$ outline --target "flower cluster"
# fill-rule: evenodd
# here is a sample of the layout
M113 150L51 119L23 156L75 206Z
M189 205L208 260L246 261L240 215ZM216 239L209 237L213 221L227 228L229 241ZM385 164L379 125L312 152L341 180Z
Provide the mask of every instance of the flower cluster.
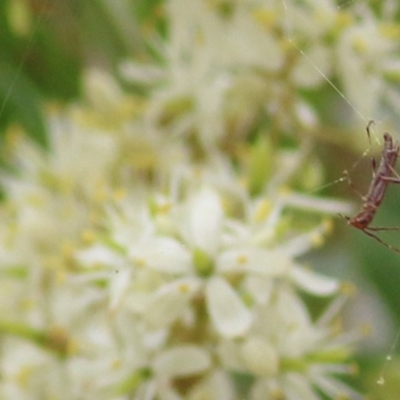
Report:
M146 115L149 125L156 129L176 134L197 135L204 146L214 146L228 134L231 141L245 136L260 123L267 109L271 115L286 113L282 120L276 115L274 120L283 124L293 122L294 114L299 118L298 111L292 102L295 93L288 85L289 81L287 73L294 74L297 67L288 66L288 56L290 52L285 47L283 41L287 39L283 31L284 14L283 3L276 1L267 6L257 1L236 2L230 5L223 2L208 3L200 0L192 1L190 7L185 7L183 1L167 1L166 9L169 31L168 41L156 47L160 58L164 60L167 67L150 65L132 61L122 65L122 74L135 83L149 87L152 97Z
M153 37L152 43L164 65L125 62L121 72L142 87L142 95L126 94L109 75L91 70L86 77L86 98L65 110L48 110L50 145L45 151L15 132L9 132L9 146L4 153L13 169L0 175L5 197L1 207L0 256L0 331L2 335L0 397L24 399L168 400L233 399L314 399L358 396L340 380L340 374L352 373L350 340L338 327L339 312L345 296L337 280L320 275L299 261L301 256L322 243L331 226L330 216L350 212L347 203L306 194L324 182L319 159L313 154L310 132L318 126L318 108L304 98L304 90L319 88L337 73L344 83L346 95L361 113L370 112L372 102L351 79L352 68L373 74L379 87L384 83L377 71L390 66L387 55L394 46L392 38L378 32L378 24L369 10L361 8L353 15L343 13L330 1L292 2L288 0L235 2L192 0L189 5L181 0L165 1L168 38ZM370 68L368 50L355 37L365 39L364 28L380 39L381 56L374 59L376 68ZM315 314L305 299L322 299L326 310Z
M339 293L339 283L335 280L321 276L299 264L294 259L319 244L330 224L318 215L345 210L345 204L292 193L251 197L245 186L238 181L235 170L221 154L210 162L194 165L180 161L178 169L171 168L168 185L163 188L145 183L149 178L140 177L141 169L120 161L124 142L113 134L79 128L71 111L68 118L51 117L53 138L51 150L47 155L24 140L17 140L14 146L21 174L3 179L8 197L4 211L5 223L2 228L2 269L3 317L0 326L7 335L2 355L3 382L0 388L5 397L29 398L32 392L54 398L121 399L134 395L136 399L237 398L233 374L251 377L251 395L253 399L303 392L305 398L314 393L314 386L336 396L342 389L331 372L349 372L345 362L350 350L331 326L338 313L330 311L314 320L302 299L301 293L325 297ZM309 226L295 216L302 211L317 217ZM153 148L158 163L163 164L162 152L170 153L165 142L162 148ZM132 181L121 189L128 175Z

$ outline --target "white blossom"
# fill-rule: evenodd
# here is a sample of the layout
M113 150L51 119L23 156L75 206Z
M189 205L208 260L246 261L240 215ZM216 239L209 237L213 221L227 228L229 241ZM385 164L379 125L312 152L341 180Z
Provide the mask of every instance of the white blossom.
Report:
M24 137L12 142L8 151L11 168L0 176L5 198L1 205L0 248L0 330L3 342L0 366L0 397L24 399L172 400L235 399L307 399L336 398L346 393L357 399L358 394L341 381L340 374L350 374L351 342L334 326L344 300L339 281L302 262L302 256L323 244L331 228L333 215L351 213L352 209L346 202L319 196L316 189L326 183L321 162L311 133L320 130L319 91L324 94L329 83L342 82L342 95L363 115L372 114L385 94L396 103L398 95L386 89L398 63L392 25L381 25L368 5L349 7L348 15L331 0L298 2L289 0L215 2L168 0L164 3L166 35L156 30L146 40L161 62L126 61L121 69L125 77L141 87L142 97L126 93L109 74L95 70L87 71L84 80L85 94L80 103L46 114L50 133L48 150L42 149ZM320 316L314 315L303 296L332 305Z

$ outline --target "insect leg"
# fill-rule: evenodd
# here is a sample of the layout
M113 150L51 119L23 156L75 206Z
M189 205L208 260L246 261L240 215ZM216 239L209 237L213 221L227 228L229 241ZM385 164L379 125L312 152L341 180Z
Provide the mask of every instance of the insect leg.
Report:
M392 177L388 177L384 176L380 177L385 181L392 183L400 183L400 176L394 168L390 165L388 166L394 176Z
M344 170L343 173L344 178L346 179L348 184L354 192L358 194L360 198L364 201L365 200L365 196L355 187L351 179L347 170Z
M364 229L363 232L369 236L373 238L383 245L389 249L394 251L400 254L400 249L398 249L389 244L385 242L377 236L370 232L366 229ZM370 229L369 227L368 229Z
M370 148L372 147L371 136L370 130L370 126L375 123L373 120L370 120L366 128L367 133L370 146ZM371 161L373 173L373 177L375 175L376 169L377 167L376 160L373 156L371 160Z
M389 182L387 183L399 184L400 182L400 176L399 178L397 177L383 176L379 177L384 181Z
M367 230L372 231L395 231L400 230L400 226L390 227L370 227L370 225L367 229Z

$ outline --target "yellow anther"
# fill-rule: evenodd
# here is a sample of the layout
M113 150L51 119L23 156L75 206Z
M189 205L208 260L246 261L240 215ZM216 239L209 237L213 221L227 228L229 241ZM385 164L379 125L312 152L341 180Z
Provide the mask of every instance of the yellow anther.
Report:
M273 207L271 202L268 200L263 200L259 205L256 211L255 217L255 221L257 222L261 222L265 220L269 215L272 210Z
M334 226L334 224L332 218L325 218L322 223L324 228L325 232L329 234L333 232Z
M86 244L90 244L94 242L96 238L96 235L94 231L89 229L87 229L82 232L81 237L82 241Z
M347 296L354 296L357 292L357 287L353 284L349 282L344 282L341 286L341 292Z
M398 24L392 24L386 23L388 24L384 24L380 27L380 31L383 37L390 39L399 39L400 37L400 25Z
M134 260L137 267L145 267L147 264L146 260L144 258L136 257L138 258L134 258L136 259Z
M267 28L270 28L275 26L279 18L278 15L275 10L260 9L253 11L253 16L256 22L262 25Z
M243 265L248 263L248 257L245 255L239 255L237 258L237 260L238 264Z
M336 16L336 24L337 28L342 29L352 25L354 21L354 19L353 17L349 12L345 11L339 11Z
M190 285L189 285L185 283L180 285L179 284L179 288L180 292L185 294L190 292Z
M125 199L127 195L127 189L123 187L117 188L119 189L114 190L113 196L114 200L119 201Z
M314 247L321 247L324 242L324 236L320 233L316 233L312 235L311 236L311 240Z
M360 37L354 37L353 40L353 48L359 53L365 53L367 52L369 48L369 44L367 40L364 39L366 38Z

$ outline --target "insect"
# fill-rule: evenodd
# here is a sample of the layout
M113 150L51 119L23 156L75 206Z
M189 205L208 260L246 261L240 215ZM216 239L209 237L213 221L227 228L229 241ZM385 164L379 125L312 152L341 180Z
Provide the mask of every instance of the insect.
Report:
M382 157L377 167L374 159L372 163L373 171L372 179L367 194L362 196L363 204L359 212L353 217L345 217L349 225L362 231L369 236L373 238L390 249L400 254L400 250L386 243L372 232L390 230L399 230L400 227L371 227L370 225L373 221L377 211L384 198L387 188L390 183L396 184L400 184L400 177L394 169L400 153L400 146L398 142L394 141L391 135L386 132L383 137L384 143L382 153ZM366 128L368 136L370 137L370 127L373 121L370 121ZM346 170L345 175L351 187L355 190Z

